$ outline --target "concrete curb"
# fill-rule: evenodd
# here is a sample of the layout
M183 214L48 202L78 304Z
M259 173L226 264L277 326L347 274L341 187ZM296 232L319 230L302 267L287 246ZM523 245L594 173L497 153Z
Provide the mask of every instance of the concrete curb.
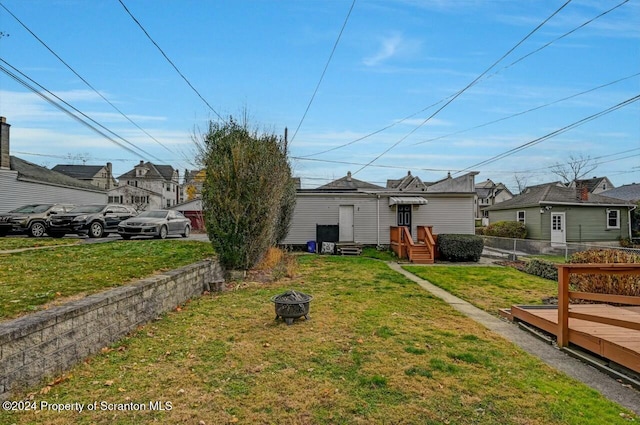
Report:
M640 392L621 383L591 366L584 363L570 356L556 348L544 342L513 324L492 315L455 296L423 279L404 270L401 265L391 262L386 262L389 267L413 281L432 294L440 298L458 311L515 344L528 353L537 357L554 369L558 370L600 392L603 396L640 415Z

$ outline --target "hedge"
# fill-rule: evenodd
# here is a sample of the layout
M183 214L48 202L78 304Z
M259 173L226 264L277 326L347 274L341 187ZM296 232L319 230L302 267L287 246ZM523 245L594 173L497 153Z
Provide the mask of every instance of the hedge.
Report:
M517 238L521 239L525 238L527 233L525 224L521 222L511 221L500 221L493 223L486 227L484 233L486 236L490 236L510 238Z
M460 234L439 234L437 240L437 249L439 250L441 257L445 260L457 262L468 261L478 262L483 250L484 243L482 238L476 235Z

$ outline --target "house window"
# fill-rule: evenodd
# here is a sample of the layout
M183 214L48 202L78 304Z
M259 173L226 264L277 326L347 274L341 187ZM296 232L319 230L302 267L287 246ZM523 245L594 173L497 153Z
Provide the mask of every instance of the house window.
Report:
M523 223L525 223L525 211L517 211L517 221Z
M620 211L618 210L607 210L607 229L613 229L611 228L619 229L620 227Z

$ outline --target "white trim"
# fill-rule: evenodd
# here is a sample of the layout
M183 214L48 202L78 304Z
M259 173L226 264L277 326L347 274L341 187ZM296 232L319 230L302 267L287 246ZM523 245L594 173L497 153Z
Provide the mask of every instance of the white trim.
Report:
M619 209L607 209L606 212L606 223L607 229L620 229L620 224L621 220L620 211ZM612 212L616 212L616 225L612 226L610 224L610 215L608 215Z

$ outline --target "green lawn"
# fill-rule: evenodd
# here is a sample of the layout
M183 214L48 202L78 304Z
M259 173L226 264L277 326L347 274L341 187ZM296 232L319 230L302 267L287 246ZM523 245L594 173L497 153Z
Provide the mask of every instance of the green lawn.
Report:
M78 244L82 241L79 239L42 238L14 237L0 237L0 252L3 251L26 248L43 247L48 247L64 245L73 245Z
M500 308L508 308L514 304L542 304L542 299L551 296L557 296L557 282L541 278L524 273L512 268L502 267L470 267L466 266L434 267L405 266L404 269L434 284L488 312L496 315Z
M142 328L62 376L15 396L16 400L30 399L37 406L46 403L97 403L98 411L70 412L39 411L18 413L0 412L0 423L31 424L223 424L227 423L264 424L621 424L638 418L600 394L558 372L464 316L379 261L365 258L309 255L298 257L299 269L296 278L268 284L246 282L234 290L200 297ZM300 319L290 326L275 320L271 297L292 288L315 296L310 306L311 321ZM139 411L101 410L126 406L145 407ZM171 410L151 410L159 402Z
M150 275L156 272L174 269L212 256L213 252L210 243L192 241L172 240L156 241L152 240L126 241L117 240L109 243L87 244L72 246L62 246L54 249L32 250L15 253L0 253L0 319L10 318L29 312L38 310L51 303L59 303L73 297L79 297L125 284L130 281Z

